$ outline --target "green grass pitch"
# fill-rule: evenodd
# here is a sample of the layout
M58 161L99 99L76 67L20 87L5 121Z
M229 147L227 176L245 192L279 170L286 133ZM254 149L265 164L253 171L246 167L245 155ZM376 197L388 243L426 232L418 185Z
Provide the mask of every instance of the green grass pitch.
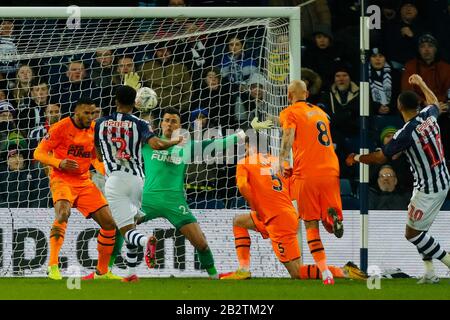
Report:
M365 281L355 281L344 279L337 280L335 286L324 286L321 281L315 280L302 281L286 279L262 278L240 281L211 280L202 278L141 278L139 283L122 283L116 280L81 281L81 289L68 290L66 279L55 281L44 278L1 278L0 283L0 299L57 299L71 299L81 300L88 299L113 300L117 299L152 300L225 300L233 299L240 300L261 300L266 299L283 300L332 299L429 299L450 299L450 279L441 279L440 284L428 285L417 285L415 279L381 279L381 289L369 290Z

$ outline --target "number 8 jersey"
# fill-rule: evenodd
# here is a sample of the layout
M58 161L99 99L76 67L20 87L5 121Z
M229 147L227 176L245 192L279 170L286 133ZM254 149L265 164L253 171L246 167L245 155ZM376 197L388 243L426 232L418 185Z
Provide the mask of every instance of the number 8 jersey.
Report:
M310 177L339 176L339 164L338 159L335 153L330 132L329 117L322 109L305 101L299 101L284 109L280 114L280 122L283 129L291 128L295 130L295 135L294 142L292 147L294 160L293 171L293 175L303 178Z
M97 148L100 148L107 175L109 175L111 172L118 171L126 172L139 177L144 178L142 154L142 146L155 134L150 130L148 122L138 118L134 115L117 112L108 116L98 119L95 126L95 144Z

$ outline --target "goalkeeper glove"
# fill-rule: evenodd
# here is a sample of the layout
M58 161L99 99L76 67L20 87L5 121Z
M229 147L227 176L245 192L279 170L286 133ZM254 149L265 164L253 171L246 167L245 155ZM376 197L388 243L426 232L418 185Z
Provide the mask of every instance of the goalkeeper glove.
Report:
M252 121L251 120L251 125L253 129L258 130L264 129L268 129L273 127L273 123L271 120L267 120L260 122L257 117L254 117Z
M131 72L127 74L125 74L124 79L124 83L122 84L129 86L133 88L137 91L141 88L140 79L139 75L137 73Z

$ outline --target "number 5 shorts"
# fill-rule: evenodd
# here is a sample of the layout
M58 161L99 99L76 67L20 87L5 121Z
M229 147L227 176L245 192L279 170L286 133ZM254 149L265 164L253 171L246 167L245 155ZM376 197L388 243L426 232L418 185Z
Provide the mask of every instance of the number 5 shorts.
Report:
M143 180L139 177L131 174L119 171L115 171L110 174L105 183L105 194L111 210L114 221L119 229L125 226L134 224L134 218L137 214L141 204L143 184Z
M421 191L414 189L410 202L408 206L408 218L407 225L416 230L421 231L427 231L431 226L439 212L446 198L449 189L435 193L427 194Z
M175 193L170 191L168 192L154 192L144 193L143 196L142 210L145 214L144 222L146 221L161 217L166 219L178 230L183 226L190 223L196 223L197 220L192 213L187 204L183 193Z

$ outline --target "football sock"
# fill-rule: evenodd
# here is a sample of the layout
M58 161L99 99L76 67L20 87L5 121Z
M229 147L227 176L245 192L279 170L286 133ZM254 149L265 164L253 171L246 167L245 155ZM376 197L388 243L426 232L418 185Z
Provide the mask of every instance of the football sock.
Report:
M115 242L115 235L116 231L115 229L111 230L100 229L97 239L98 260L97 267L99 274L104 274L108 272L108 263L110 260L113 250Z
M217 271L214 265L214 259L211 251L208 246L207 250L201 251L197 250L199 261L202 267L205 268L208 273L208 275L212 277L217 275Z
M235 247L240 269L249 270L250 260L250 253L251 239L248 230L244 228L236 226L233 226L233 232L235 240Z
M59 253L64 241L64 238L67 226L67 222L59 223L56 219L53 223L50 233L50 255L49 264L50 266L54 265L58 265L58 259Z
M446 252L446 251L441 248L439 243L432 237L428 233L424 231L417 236L408 240L416 246L418 251L423 255L423 257L438 259L440 260L450 268L450 258Z
M318 228L308 228L310 229L306 229L307 235L307 240L310 251L315 261L317 266L322 273L328 269L327 267L326 260L326 256L322 242L320 237L319 230Z
M135 274L136 272L137 258L138 251L138 247L134 245L130 244L126 244L126 258L128 270L128 275L130 276Z
M322 275L319 269L316 265L302 265L299 269L299 273L300 279L321 279ZM334 266L328 266L329 269L333 276L337 278L344 278L344 273L342 269L342 268Z
M126 232L124 237L126 242L135 246L138 246L145 247L147 243L148 239L148 238L136 230L134 229L133 229Z
M115 242L113 251L108 265L110 269L112 268L114 264L117 257L118 256L120 256L124 240L124 239L119 230L117 229L116 228L115 238Z

